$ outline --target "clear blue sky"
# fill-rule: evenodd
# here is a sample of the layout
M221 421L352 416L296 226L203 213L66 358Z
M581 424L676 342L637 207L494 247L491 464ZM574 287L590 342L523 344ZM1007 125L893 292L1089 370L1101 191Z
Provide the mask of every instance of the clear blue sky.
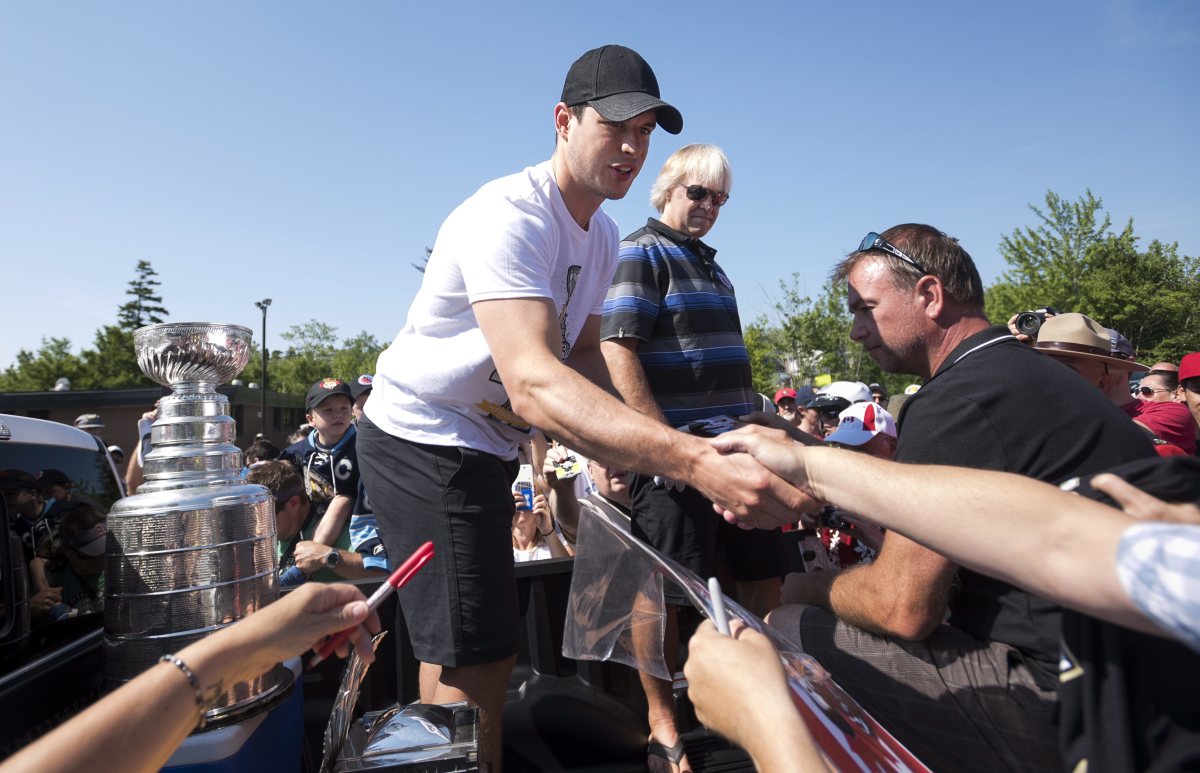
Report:
M665 97L685 114L683 135L655 134L646 168L625 200L605 205L626 233L645 221L652 178L668 154L689 141L722 144L734 166L733 197L709 237L737 287L744 320L770 311L781 279L798 272L807 291L817 292L830 266L870 231L909 221L929 222L962 239L989 283L1005 269L996 251L1001 236L1034 221L1026 207L1051 190L1073 200L1090 187L1120 225L1130 216L1140 237L1175 242L1190 256L1200 247L1200 1L840 3L316 2L7 2L0 9L0 264L3 268L0 368L21 348L38 349L43 336L69 337L78 349L114 317L139 258L153 262L171 319L240 322L259 330L258 299L270 296L269 345L280 349L280 331L316 317L347 337L365 330L388 342L400 327L421 277L413 268L449 211L484 182L549 157L553 141L551 115L569 62L589 48L616 41L642 51L657 72Z

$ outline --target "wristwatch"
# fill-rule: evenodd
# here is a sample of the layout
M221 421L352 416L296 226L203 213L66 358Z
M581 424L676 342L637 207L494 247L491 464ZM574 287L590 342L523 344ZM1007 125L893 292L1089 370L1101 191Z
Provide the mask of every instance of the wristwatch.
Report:
M337 548L333 548L324 558L324 563L328 568L332 569L339 565L341 558L340 552Z

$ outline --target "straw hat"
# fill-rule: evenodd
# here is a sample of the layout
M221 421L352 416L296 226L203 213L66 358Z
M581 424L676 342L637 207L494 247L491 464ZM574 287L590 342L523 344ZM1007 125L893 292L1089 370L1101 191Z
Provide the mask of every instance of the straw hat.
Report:
M1035 348L1044 352L1061 356L1095 360L1119 367L1123 370L1148 370L1148 367L1135 361L1132 356L1127 357L1119 353L1107 329L1088 316L1078 313L1065 313L1047 319L1039 331Z

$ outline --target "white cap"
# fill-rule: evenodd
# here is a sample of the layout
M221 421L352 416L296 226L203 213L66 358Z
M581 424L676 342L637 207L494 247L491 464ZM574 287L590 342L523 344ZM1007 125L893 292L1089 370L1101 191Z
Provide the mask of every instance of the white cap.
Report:
M851 446L863 445L877 435L882 434L897 438L897 429L895 420L887 410L871 402L854 403L839 414L839 424L836 430L824 440L828 442Z
M873 401L872 395L869 389L864 383L855 381L836 381L821 389L819 393L843 398L852 403Z

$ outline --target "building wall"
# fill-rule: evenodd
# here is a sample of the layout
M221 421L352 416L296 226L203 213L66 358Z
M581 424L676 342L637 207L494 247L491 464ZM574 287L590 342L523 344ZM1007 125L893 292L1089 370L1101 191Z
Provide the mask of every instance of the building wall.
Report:
M77 417L86 413L98 413L106 428L96 431L108 445L117 444L130 456L138 443L137 423L144 413L152 409L157 399L169 390L150 388L144 389L93 390L58 392L20 392L0 393L0 413L46 419L72 425ZM217 389L230 400L230 411L237 423L236 444L243 449L253 442L262 425L259 416L262 395L259 390L244 387L222 386ZM266 396L268 418L265 436L282 448L287 445L287 438L304 420L303 397L269 392Z

